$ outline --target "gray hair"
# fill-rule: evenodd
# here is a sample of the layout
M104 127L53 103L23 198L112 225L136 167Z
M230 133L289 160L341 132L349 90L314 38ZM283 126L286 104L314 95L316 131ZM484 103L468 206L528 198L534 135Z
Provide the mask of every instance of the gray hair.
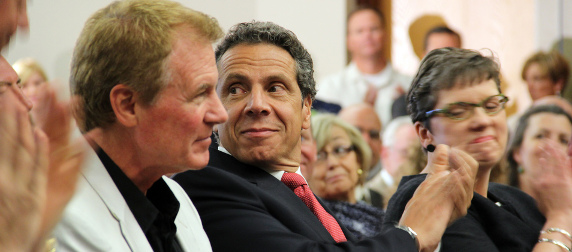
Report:
M225 52L235 46L242 44L258 44L265 43L274 45L284 49L292 56L296 63L296 78L303 98L310 96L313 101L316 93L315 81L313 75L313 62L311 56L293 32L271 22L265 22L251 21L253 22L240 23L232 27L221 43L218 46L215 53L216 60L218 64Z
M408 116L400 116L390 121L390 122L385 129L383 133L383 146L390 147L392 147L397 140L400 140L395 138L395 135L398 129L406 125L412 125L411 120Z
M408 111L413 122L424 122L425 127L429 129L429 124L425 112L432 110L437 103L438 99L437 94L439 90L446 90L456 87L461 87L475 85L487 80L494 80L500 93L500 68L494 56L484 56L479 51L464 49L447 47L433 50L424 57L417 72L407 96L408 106Z

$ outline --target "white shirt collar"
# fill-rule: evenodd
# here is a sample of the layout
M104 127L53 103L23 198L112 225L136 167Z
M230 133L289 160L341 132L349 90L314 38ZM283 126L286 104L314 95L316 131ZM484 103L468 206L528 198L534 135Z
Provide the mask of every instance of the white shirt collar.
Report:
M278 171L261 168L277 179L281 181L281 179L285 171ZM223 146L219 145L218 148L218 150L231 156L232 156ZM300 167L297 168L296 173L303 177L307 184L307 180L304 177L301 172Z

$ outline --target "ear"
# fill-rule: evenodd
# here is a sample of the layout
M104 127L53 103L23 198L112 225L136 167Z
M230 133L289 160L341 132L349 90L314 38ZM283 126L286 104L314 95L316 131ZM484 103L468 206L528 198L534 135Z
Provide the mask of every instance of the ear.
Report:
M388 158L389 154L389 147L385 146L382 145L380 152L380 156L382 160L386 160Z
M511 154L514 160L519 164L523 163L522 162L522 158L520 152L520 147L518 147L513 150Z
M418 135L422 146L426 149L427 145L432 144L437 145L433 142L434 140L432 134L421 122L417 121L414 125L417 135Z
M553 87L554 91L555 94L559 94L563 91L564 83L564 79L559 79L555 84Z
M126 127L132 127L137 125L137 119L135 115L135 105L137 100L136 93L129 87L123 84L118 84L111 89L110 95L110 99L111 105L117 120L120 124Z
M311 111L312 101L310 97L311 96L307 96L303 101L302 115L303 117L302 127L303 129L307 129L310 128L311 122Z

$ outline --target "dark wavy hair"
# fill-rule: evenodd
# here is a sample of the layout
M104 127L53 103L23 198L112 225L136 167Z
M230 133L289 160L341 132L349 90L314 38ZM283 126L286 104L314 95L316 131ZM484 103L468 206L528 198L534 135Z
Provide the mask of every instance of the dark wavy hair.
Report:
M418 71L412 83L407 96L408 110L413 123L418 121L422 122L427 129L431 129L425 113L433 109L439 98L437 95L439 90L446 90L456 87L461 87L475 85L487 80L494 80L500 93L500 68L494 56L484 56L479 51L464 49L447 47L433 50L424 57L421 63Z
M313 75L313 62L311 56L293 32L271 22L263 22L253 21L238 24L232 27L229 32L218 46L215 53L217 65L224 53L233 47L242 44L258 44L265 43L275 45L287 51L292 56L296 63L296 78L302 94L302 99L309 96L314 100L316 93L315 81Z

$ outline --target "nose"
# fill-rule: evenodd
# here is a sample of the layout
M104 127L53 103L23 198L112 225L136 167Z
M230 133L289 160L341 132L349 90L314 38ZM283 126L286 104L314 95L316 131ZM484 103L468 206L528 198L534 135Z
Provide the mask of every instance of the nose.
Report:
M491 125L493 121L491 117L495 115L488 115L483 108L479 107L478 108L474 108L474 112L472 116L470 118L470 125L469 127L474 130L481 130Z
M327 163L327 167L328 169L332 169L339 165L340 161L338 157L336 156L331 152L329 152L326 159Z
M258 86L254 86L251 91L250 94L248 102L245 108L245 113L246 111L247 115L253 116L264 115L269 115L270 113L270 108L268 103L266 99L267 99L266 94L263 89L263 88Z
M27 12L27 0L20 0L20 2L21 6L19 7L18 20L18 27L25 30L28 30L29 26L29 22Z
M363 139L368 143L372 142L371 141L369 134L366 130L361 130L361 134Z
M228 115L226 110L223 106L218 96L214 91L211 96L212 101L210 107L207 112L205 116L205 121L209 123L216 124L218 124L226 122L228 118Z

